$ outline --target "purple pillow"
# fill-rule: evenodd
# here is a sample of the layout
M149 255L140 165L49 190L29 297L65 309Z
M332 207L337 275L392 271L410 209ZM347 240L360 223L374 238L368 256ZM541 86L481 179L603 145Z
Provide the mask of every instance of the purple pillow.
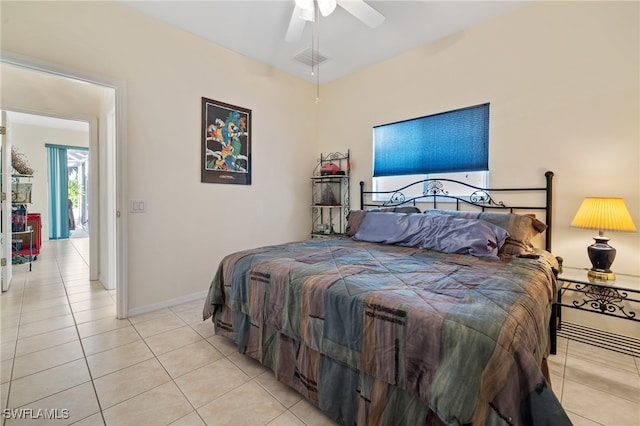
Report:
M390 213L377 213L369 212L362 220L357 232L353 238L357 240L423 248L448 253L468 254L479 257L498 258L498 252L504 243L508 235L507 231L500 227L479 219L463 219L448 215L439 215L435 214L421 215Z
M533 215L497 212L485 212L457 211L434 209L425 211L425 214L445 214L460 218L475 219L480 219L486 221L502 228L506 229L509 235L500 251L501 254L518 255L524 253L529 253L534 252L534 247L532 241L535 236L545 231L547 227L544 223L537 219Z

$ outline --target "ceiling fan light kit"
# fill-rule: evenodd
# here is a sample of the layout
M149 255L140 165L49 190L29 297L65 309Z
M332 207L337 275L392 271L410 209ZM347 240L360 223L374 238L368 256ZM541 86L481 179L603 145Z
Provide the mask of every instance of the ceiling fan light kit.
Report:
M295 0L296 6L304 11L303 15L303 19L310 21L313 21L314 9L314 0ZM336 0L316 0L318 8L323 16L329 16L335 9L337 5ZM306 19L308 15L311 19Z
M303 20L302 26L304 26L304 21L313 22L315 21L315 13L314 4L313 0L295 0L294 16L292 16L292 21L297 14L297 19Z
M321 14L326 17L330 15L335 9L337 5L337 4L336 0L318 0L318 7L320 11Z
M375 28L382 24L385 19L383 15L369 5L363 0L295 0L295 6L293 10L286 36L286 42L298 42L302 36L306 22L315 22L316 5L322 16L326 17L333 13L338 5L359 20L371 28Z

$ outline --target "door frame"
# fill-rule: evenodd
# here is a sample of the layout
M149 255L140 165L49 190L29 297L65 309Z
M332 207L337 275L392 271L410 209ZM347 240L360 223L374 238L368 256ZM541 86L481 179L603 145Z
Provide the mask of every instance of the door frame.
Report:
M33 58L6 52L1 52L0 61L16 66L114 89L115 95L115 107L116 129L114 153L115 175L114 201L115 209L115 217L106 217L105 206L100 206L103 218L114 221L115 236L100 236L115 239L112 246L115 247L115 266L114 271L116 286L116 318L124 318L128 317L128 223L126 209L128 196L127 185L127 151L126 92L126 86L125 82L76 70L52 63ZM97 119L92 118L90 122L90 138L98 138ZM105 167L106 159L99 158L99 166ZM97 149L92 149L93 153L94 159L97 154ZM41 115L47 115L39 112L29 112ZM79 120L88 121L85 117ZM96 186L98 177L94 179ZM101 213L96 211L95 215Z
M1 126L5 127L1 135L0 150L1 156L0 179L2 182L0 185L4 199L0 201L2 212L2 235L0 235L0 258L4 259L5 265L1 266L0 276L1 290L3 292L9 290L12 276L12 240L11 225L10 194L11 188L10 184L11 180L11 176L8 172L11 162L10 155L10 146L8 146L9 136L10 130L6 111L1 109Z

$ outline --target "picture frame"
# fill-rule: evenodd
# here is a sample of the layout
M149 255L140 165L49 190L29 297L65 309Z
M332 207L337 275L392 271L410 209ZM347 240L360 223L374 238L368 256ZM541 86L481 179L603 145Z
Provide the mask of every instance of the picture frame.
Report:
M201 183L213 183L251 185L251 118L252 110L203 97L202 99Z

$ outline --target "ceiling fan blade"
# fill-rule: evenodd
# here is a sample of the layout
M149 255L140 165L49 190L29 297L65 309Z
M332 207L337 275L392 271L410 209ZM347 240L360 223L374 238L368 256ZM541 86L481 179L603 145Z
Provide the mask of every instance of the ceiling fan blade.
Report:
M338 5L339 5L371 28L375 28L380 25L386 19L383 15L362 0L337 0Z
M294 8L290 21L289 25L285 39L288 42L294 42L299 41L301 37L303 32L306 21L303 17L303 9L302 9L296 5Z

